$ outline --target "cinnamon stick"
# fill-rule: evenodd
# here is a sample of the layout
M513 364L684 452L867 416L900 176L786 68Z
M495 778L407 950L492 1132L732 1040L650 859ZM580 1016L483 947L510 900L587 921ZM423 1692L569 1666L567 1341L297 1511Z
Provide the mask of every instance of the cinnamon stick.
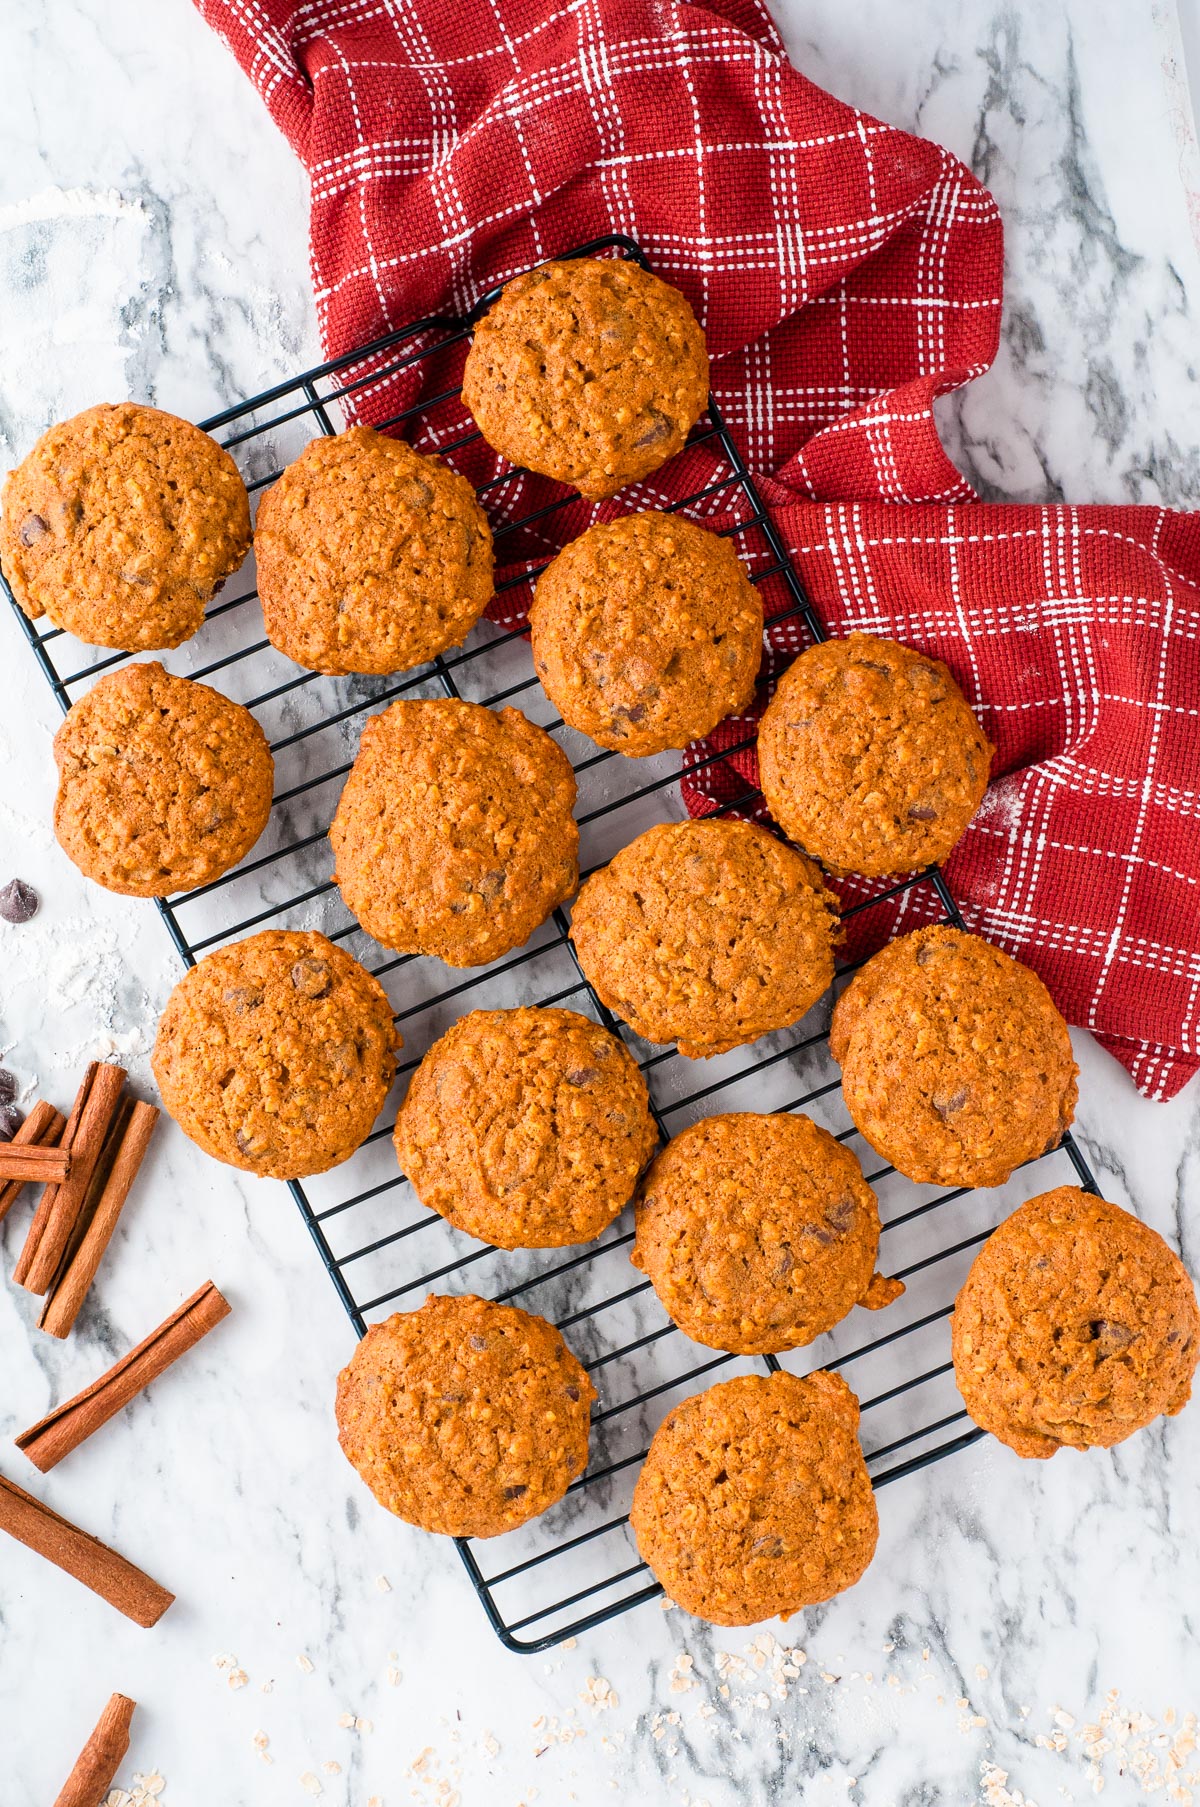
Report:
M16 1438L16 1444L42 1472L46 1472L110 1419L230 1313L230 1305L210 1279L152 1333L89 1386Z
M32 1107L25 1121L7 1147L28 1146L58 1147L66 1127L66 1118L45 1100L38 1100ZM13 1178L0 1186L0 1220L2 1220L18 1197L26 1181Z
M110 1132L126 1074L123 1068L102 1063L95 1072L69 1148L71 1168L69 1177L58 1186L48 1218L23 1283L28 1290L42 1295L52 1287Z
M128 1697L114 1693L106 1705L97 1724L54 1803L54 1807L97 1807L105 1799L130 1744L130 1726L136 1703Z
M71 1167L70 1151L58 1147L10 1142L0 1144L0 1181L30 1181L61 1184L68 1179Z
M0 1476L0 1528L87 1586L140 1626L152 1627L172 1603L174 1596L106 1545L63 1518L17 1485Z
M25 1283L53 1209L58 1189L56 1185L49 1185L44 1190L40 1199L13 1274L14 1282L21 1285ZM84 1106L99 1066L99 1062L91 1062L85 1072L60 1141L60 1145L70 1151Z
M38 1320L39 1327L55 1337L64 1338L69 1334L119 1219L120 1213L146 1152L159 1113L156 1107L140 1101L133 1104L119 1133L111 1163L90 1214L86 1210L80 1220L80 1233L71 1243L55 1284Z

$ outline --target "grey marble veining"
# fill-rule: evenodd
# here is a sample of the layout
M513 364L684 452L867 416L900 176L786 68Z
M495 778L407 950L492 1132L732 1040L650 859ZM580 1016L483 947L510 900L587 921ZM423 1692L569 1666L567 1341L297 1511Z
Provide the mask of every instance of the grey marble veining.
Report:
M1100 1768L1108 1801L1142 1800L1144 1783L1117 1773L1120 1750L1165 1764L1164 1710L1200 1711L1199 1601L1200 1409L1108 1454L1029 1465L987 1443L883 1492L877 1562L850 1595L761 1636L708 1630L654 1604L542 1659L509 1656L489 1634L452 1549L387 1520L343 1464L333 1442L330 1378L349 1352L351 1335L284 1189L216 1167L169 1127L160 1137L75 1338L61 1347L32 1332L32 1301L0 1285L0 1467L175 1588L180 1600L153 1633L140 1632L17 1548L0 1551L0 1802L48 1801L111 1689L142 1702L123 1779L160 1769L164 1802L256 1807L320 1798L343 1807L422 1802L479 1807L634 1799L709 1807L1003 1801L993 1766L1038 1807L1093 1793L1079 1731L1117 1701L1154 1717L1152 1729L1112 1721ZM1192 502L1196 473L1192 311L1199 305L1197 159L1171 8L1151 0L1096 3L790 0L778 12L798 66L847 100L940 139L973 164L998 196L1008 231L1004 345L995 369L941 409L952 454L987 496ZM0 48L10 74L0 132L0 446L7 464L50 421L102 396L131 393L199 417L318 357L308 292L304 178L240 71L183 0L49 0L0 16ZM12 622L0 616L0 866L21 870L45 895L43 914L20 932L0 926L0 1052L25 1083L61 1098L89 1055L116 1051L145 1090L153 1022L178 969L155 912L85 887L49 836L53 703ZM1105 1190L1170 1236L1199 1270L1200 1122L1195 1086L1167 1107L1140 1101L1121 1071L1082 1034L1080 1131ZM230 1296L235 1315L175 1371L43 1481L7 1440L135 1341L209 1274ZM0 1232L9 1270L25 1227L21 1211ZM630 1333L651 1321L633 1301Z

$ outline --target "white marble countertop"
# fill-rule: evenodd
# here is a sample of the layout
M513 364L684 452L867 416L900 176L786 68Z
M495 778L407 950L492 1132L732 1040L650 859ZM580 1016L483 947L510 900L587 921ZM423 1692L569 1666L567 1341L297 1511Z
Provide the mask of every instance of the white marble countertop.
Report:
M12 1807L49 1802L111 1690L140 1701L123 1782L160 1773L162 1803L267 1807L319 1797L340 1807L629 1801L737 1807L780 1802L910 1804L1008 1799L1081 1801L1094 1790L1080 1731L1117 1703L1097 1772L1113 1802L1142 1800L1186 1713L1200 1711L1199 1407L1111 1452L1030 1465L987 1442L886 1490L878 1560L851 1594L772 1633L808 1653L786 1673L770 1640L710 1630L652 1604L544 1658L509 1655L488 1630L451 1547L420 1536L375 1509L335 1450L330 1391L352 1336L285 1190L218 1168L168 1125L74 1337L62 1346L37 1334L28 1295L0 1283L0 1468L174 1587L179 1601L153 1632L141 1632L18 1546L0 1549L0 1801ZM1200 289L1200 176L1175 11L1166 0L915 0L782 0L777 9L798 66L846 100L946 142L991 185L1006 219L1008 258L1004 345L997 367L943 409L952 452L987 496L1193 503L1198 479L1194 360ZM130 394L197 418L318 358L308 281L302 173L233 59L183 0L49 0L0 13L0 62L7 74L0 160L0 466L15 462L47 423L95 400ZM43 893L42 914L21 930L0 926L0 1058L61 1102L87 1057L115 1050L145 1089L155 1016L179 970L156 912L88 888L50 838L52 700L6 610L0 611L0 882L17 871ZM1194 1084L1169 1106L1144 1103L1117 1066L1080 1034L1080 1134L1106 1191L1164 1231L1200 1269L1200 1094ZM234 1316L178 1368L44 1481L12 1447L11 1436L91 1378L209 1275L232 1299ZM9 1273L27 1214L14 1211L0 1236Z

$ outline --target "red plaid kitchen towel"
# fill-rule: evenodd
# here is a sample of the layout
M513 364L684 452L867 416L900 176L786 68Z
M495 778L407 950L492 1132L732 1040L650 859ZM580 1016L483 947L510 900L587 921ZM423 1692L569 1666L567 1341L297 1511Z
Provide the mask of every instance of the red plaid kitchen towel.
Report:
M324 343L333 357L413 319L465 312L499 280L595 236L621 231L638 239L655 269L687 293L708 332L715 393L826 622L896 635L948 660L997 743L996 782L949 869L970 924L1035 965L1072 1021L1091 1027L1149 1096L1171 1096L1195 1070L1200 963L1200 657L1200 543L1188 517L1150 509L1001 507L979 504L939 446L932 398L985 369L996 351L1001 293L1002 231L992 198L950 154L836 102L792 69L765 8L745 0L196 0L253 80L310 172L312 273ZM696 813L730 803L755 774L751 752L711 758L747 737L745 721L729 723L691 758L684 796ZM365 365L353 409L362 420L392 422L448 374L425 365L384 375ZM580 503L506 543L515 568L575 534L598 512ZM436 450L464 430L455 402L423 422L421 442ZM689 450L665 478L677 496L703 486L707 454ZM501 516L527 512L537 486L518 479L492 493ZM666 499L654 478L622 495L621 507ZM795 648L794 622L772 629L776 666ZM502 470L478 445L464 455L475 477ZM901 899L895 915L916 921L919 905ZM720 526L723 497L706 504Z

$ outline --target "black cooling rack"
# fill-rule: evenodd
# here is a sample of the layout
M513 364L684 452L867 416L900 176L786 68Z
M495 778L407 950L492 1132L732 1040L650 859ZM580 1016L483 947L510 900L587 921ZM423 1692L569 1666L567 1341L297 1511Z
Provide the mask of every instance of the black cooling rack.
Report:
M876 1488L890 1484L967 1446L983 1434L970 1424L953 1383L947 1332L954 1297L976 1248L1018 1200L1066 1180L1096 1186L1073 1138L990 1193L913 1186L880 1161L850 1125L827 1049L828 998L795 1029L701 1064L641 1042L597 1000L573 957L567 912L559 909L520 951L462 978L434 960L388 955L358 928L333 885L326 833L365 716L399 696L446 695L519 706L560 740L578 773L582 869L598 866L653 821L682 818L679 756L632 760L599 749L560 722L534 676L520 625L479 624L461 649L400 677L331 679L300 671L264 639L250 562L210 611L198 636L162 661L181 674L209 680L251 708L266 730L276 761L276 792L267 833L242 865L213 883L158 905L183 961L264 926L317 927L349 947L388 987L405 1040L399 1087L433 1040L465 1009L527 1003L572 1005L624 1036L641 1062L662 1138L702 1115L728 1109L805 1110L856 1150L879 1197L883 1228L880 1267L906 1281L905 1297L876 1317L859 1311L810 1348L782 1358L794 1370L845 1368L861 1398L863 1446ZM418 1305L428 1290L476 1291L538 1311L558 1323L599 1387L589 1467L561 1503L530 1525L486 1543L459 1542L460 1554L495 1632L511 1650L537 1652L661 1593L639 1558L626 1522L631 1487L652 1431L673 1402L721 1377L779 1367L779 1359L724 1355L691 1343L670 1322L626 1256L633 1234L627 1213L596 1242L576 1251L494 1251L421 1208L394 1164L394 1098L368 1142L339 1170L289 1187L340 1300L358 1334L379 1317ZM427 318L282 384L203 423L239 460L253 498L316 433L336 433L360 404L433 370L437 393L378 421L469 470L492 521L499 565L519 553L499 589L527 587L555 550L546 520L577 501L563 490L522 509L525 475L490 457L459 397L457 375L473 323L495 297L487 295L468 318ZM790 621L800 645L824 634L715 402L681 454L657 475L622 492L620 506L678 509L734 538L754 582L770 586L776 624ZM964 926L941 872L933 868L859 898L845 914L880 913L879 936L932 920ZM96 675L126 661L29 622L8 593L18 619L64 712ZM645 258L633 240L612 235L568 254ZM706 481L685 495L679 479L693 448L706 447ZM757 796L727 763L729 799L715 810L753 807ZM723 763L754 739L750 723L734 747L688 765Z

